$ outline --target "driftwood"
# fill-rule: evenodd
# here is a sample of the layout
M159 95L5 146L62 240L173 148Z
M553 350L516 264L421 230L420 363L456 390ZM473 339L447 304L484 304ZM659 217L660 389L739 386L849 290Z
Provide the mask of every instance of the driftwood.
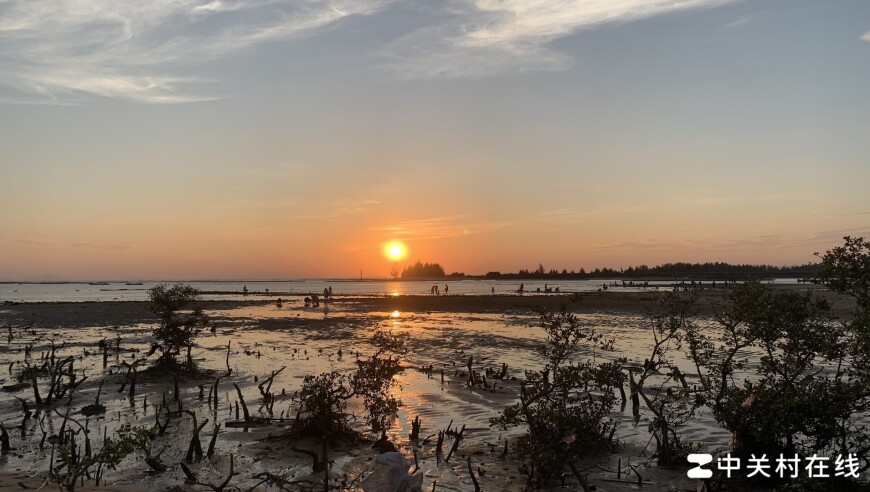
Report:
M327 458L324 445L323 455L318 455L316 452L300 448L294 447L290 449L298 453L305 454L309 456L313 459L312 469L312 473L316 473L327 469Z
M25 437L26 427L27 423L31 417L32 413L26 400L15 396L13 397L21 403L23 416L21 427L22 437Z
M417 415L412 423L412 429L408 437L413 441L419 441L419 435L421 424L419 415Z
M445 457L445 462L449 462L449 460L453 454L457 449L461 440L462 440L465 428L464 423L461 429L456 435L455 439L451 448L446 458Z
M25 361L26 366L25 372L29 373L35 401L37 405L50 405L55 398L60 399L69 392L71 400L72 392L88 378L77 379L74 369L74 359L71 355L59 360L55 355L57 348L53 342L49 354L43 354L42 360L46 361L38 368ZM47 372L49 380L49 389L44 399L38 387L37 372Z
M203 427L208 423L209 419L205 419L201 424L197 425L197 418L195 413L191 411L186 411L193 419L193 434L184 460L188 463L193 462L195 456L197 461L202 459L203 455L203 451L199 435Z
M5 455L11 450L9 436L7 431L4 425L0 421L0 453Z
M157 430L157 436L161 436L165 434L171 419L171 414L167 408L167 413L166 422L162 425L160 421L160 417L162 412L165 407L165 403L160 406L155 414L155 426Z
M247 421L241 420L227 421L223 423L224 427L229 428L255 428L264 427L270 425L274 421L281 421L281 419L275 419L259 418L260 417Z
M152 455L149 447L145 447L144 449L146 456L145 461L153 471L160 473L164 472L168 469L165 465L160 458L161 454L169 447L165 446L156 455Z
M467 466L470 477L473 483L475 492L479 492L482 490L481 489L473 471L471 464L471 458L469 455L467 458Z
M98 391L93 404L83 407L81 411L83 415L87 416L91 416L99 414L105 413L106 409L104 405L99 402L103 386L103 380L101 380L99 384Z
M233 384L237 392L244 414L244 421L250 421L250 415L247 406L243 397L242 392L237 383L234 382Z
M444 432L439 430L438 437L436 447L436 463L440 465L441 456L443 455L443 450Z
M209 393L208 404L214 408L215 412L217 409L219 397L218 396L219 383L222 377L218 376L212 386Z
M218 434L221 428L221 423L216 423L214 429L207 451L206 456L210 459L213 457L215 444L217 439Z
M269 377L258 384L258 388L264 400L264 401L268 402L274 399L274 395L272 395L270 391L274 378L284 370L285 370L287 366L283 366L281 369L272 372L270 377Z

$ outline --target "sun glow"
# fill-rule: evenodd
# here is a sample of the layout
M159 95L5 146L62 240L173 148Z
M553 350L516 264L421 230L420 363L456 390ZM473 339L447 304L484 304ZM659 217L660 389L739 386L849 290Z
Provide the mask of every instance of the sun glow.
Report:
M407 254L407 249L405 245L397 241L394 241L386 244L384 250L384 255L392 261L398 261L404 258Z

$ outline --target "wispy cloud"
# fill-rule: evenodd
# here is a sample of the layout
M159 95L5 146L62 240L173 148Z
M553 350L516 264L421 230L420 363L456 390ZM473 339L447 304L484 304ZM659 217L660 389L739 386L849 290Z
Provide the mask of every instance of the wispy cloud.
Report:
M394 2L414 3L406 0L0 0L0 86L16 92L4 95L4 102L78 103L97 96L151 103L176 103L209 100L219 95L212 78L202 76L198 66L265 44L319 32L349 17L375 14ZM573 57L552 47L551 42L576 32L609 23L628 22L671 12L716 6L736 0L455 0L424 5L420 10L425 27L373 49L385 55L387 68L407 78L444 77L481 77L504 73L563 70L573 66Z
M861 37L861 40L868 42L870 42L870 31L866 31Z
M189 75L191 66L223 57L263 43L287 39L314 32L349 16L370 14L382 8L389 0L5 0L0 2L0 85L17 90L23 97L7 100L48 102L68 103L99 96L151 103L176 103L213 99L214 95L206 90L209 79Z
M474 77L506 72L551 71L568 69L573 63L572 56L550 48L550 42L579 31L608 23L627 22L676 11L722 5L734 0L464 0L451 3L442 23L413 33L395 43L388 51L391 66L404 77Z

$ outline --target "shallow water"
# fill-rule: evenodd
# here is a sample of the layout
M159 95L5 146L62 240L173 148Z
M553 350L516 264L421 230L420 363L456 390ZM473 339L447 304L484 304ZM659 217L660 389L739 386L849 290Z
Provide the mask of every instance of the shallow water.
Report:
M206 407L197 385L205 385L205 395L214 379L209 377L181 382L181 400L185 408L195 410L201 419L211 419L203 431L204 445L210 439L213 424L236 420L234 381L239 384L253 415L268 415L255 384L286 365L286 369L274 378L273 391L278 396L272 417L294 416L293 398L305 375L334 370L353 370L357 354L365 358L374 351L368 341L376 329L407 335L410 349L405 362L408 367L397 379L396 394L404 403L388 434L412 461L408 435L412 418L421 416L424 437L448 426L466 426L466 438L459 447L463 457L468 453L485 474L479 478L485 490L521 490L523 481L513 462L499 458L503 438L518 433L489 428L489 419L515 400L524 371L538 369L542 364L534 348L543 340L543 330L534 326L536 319L533 315L478 313L363 312L338 306L304 309L297 300L279 307L269 304L208 311L217 328L214 334L203 332L193 353L200 367L225 373L228 342L233 377L221 380L217 410ZM151 324L114 327L115 320L107 320L106 325L80 329L15 328L15 338L0 346L0 368L24 360L23 347L32 344L31 358L36 360L55 343L59 356L74 355L76 372L90 378L74 396L71 415L88 425L94 436L113 433L120 424L153 425L157 403L174 395L171 382L140 378L133 400L116 391L123 380L121 362L134 360L149 349ZM254 474L265 470L303 477L309 472L311 459L289 450L289 444L260 440L271 434L281 433L284 423L257 429L222 429L218 437L216 458L192 466L197 472L217 483L226 472L229 453L236 455L236 470L244 470L232 483L245 488L255 485ZM595 313L579 315L581 322L615 339L615 351L594 354L602 360L626 357L631 365L641 366L650 349L652 340L645 317L631 314ZM642 466L653 450L642 451L651 438L646 426L652 417L642 406L637 424L630 408L618 409L613 414L623 448L615 455L597 458L602 465L613 467L618 459ZM39 449L41 415L36 415L25 428L24 435L17 429L12 432L14 452L0 459L0 470L14 470L37 476L46 474L51 446ZM464 461L436 466L432 442L417 447L421 468L427 472L426 485L436 478L442 490L471 490ZM140 453L107 477L109 481L157 487L178 484L184 479L177 467L163 474L149 474ZM727 446L729 435L702 411L688 425L677 430L684 439L703 443L712 451ZM518 380L498 381L495 389L466 388L462 371L472 355L476 372L509 364L509 374ZM164 462L177 463L185 453L193 422L186 415L171 425L171 435L158 439L159 447L167 446ZM355 476L365 470L372 453L366 449L334 450L334 473ZM21 424L20 406L14 396L32 400L32 389L25 388L12 392L0 392L0 418L10 430ZM76 412L93 401L99 378L107 380L101 400L109 410L102 416L88 419ZM105 368L98 347L99 340L120 341L121 351L112 353ZM62 421L61 413L43 411L43 426L50 434ZM16 366L0 377L3 386L15 383ZM672 361L689 373L685 358L676 350ZM648 387L656 387L668 379L663 376L651 378ZM658 485L684 476L678 469ZM434 370L431 376L415 369L431 365Z
M584 292L594 292L606 284L618 283L620 291L636 291L651 290L671 284L671 281L650 281L647 288L636 286L621 287L621 280L461 280L404 280L400 281L380 280L325 280L249 281L191 281L186 283L206 293L204 297L208 299L239 300L265 295L303 296L313 294L322 294L325 288L333 287L333 295L427 295L435 284L444 295L446 286L450 295L478 295L515 293L522 282L527 293L545 292L546 287L559 289L561 293ZM143 281L141 285L129 285L125 282L109 282L105 285L93 285L87 282L53 283L0 283L0 301L33 302L131 301L148 301L148 290L164 281ZM796 284L796 279L774 279L775 284ZM240 294L246 286L250 294L246 297ZM710 285L713 281L704 281L704 285Z

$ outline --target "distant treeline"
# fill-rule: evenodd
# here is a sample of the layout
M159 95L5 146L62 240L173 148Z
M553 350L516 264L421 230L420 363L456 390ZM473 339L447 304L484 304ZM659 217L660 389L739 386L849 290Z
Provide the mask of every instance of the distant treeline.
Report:
M444 268L439 263L424 263L417 261L416 263L403 269L401 273L401 278L435 278L446 277Z
M652 267L644 265L622 269L603 268L587 271L581 267L579 271L569 270L546 269L540 264L536 270L520 270L514 273L490 272L482 276L451 273L449 277L499 279L584 279L607 278L688 278L711 279L757 279L781 277L794 278L810 278L818 271L819 264L810 264L791 266L779 266L742 264L736 265L720 262L696 263L668 263Z

